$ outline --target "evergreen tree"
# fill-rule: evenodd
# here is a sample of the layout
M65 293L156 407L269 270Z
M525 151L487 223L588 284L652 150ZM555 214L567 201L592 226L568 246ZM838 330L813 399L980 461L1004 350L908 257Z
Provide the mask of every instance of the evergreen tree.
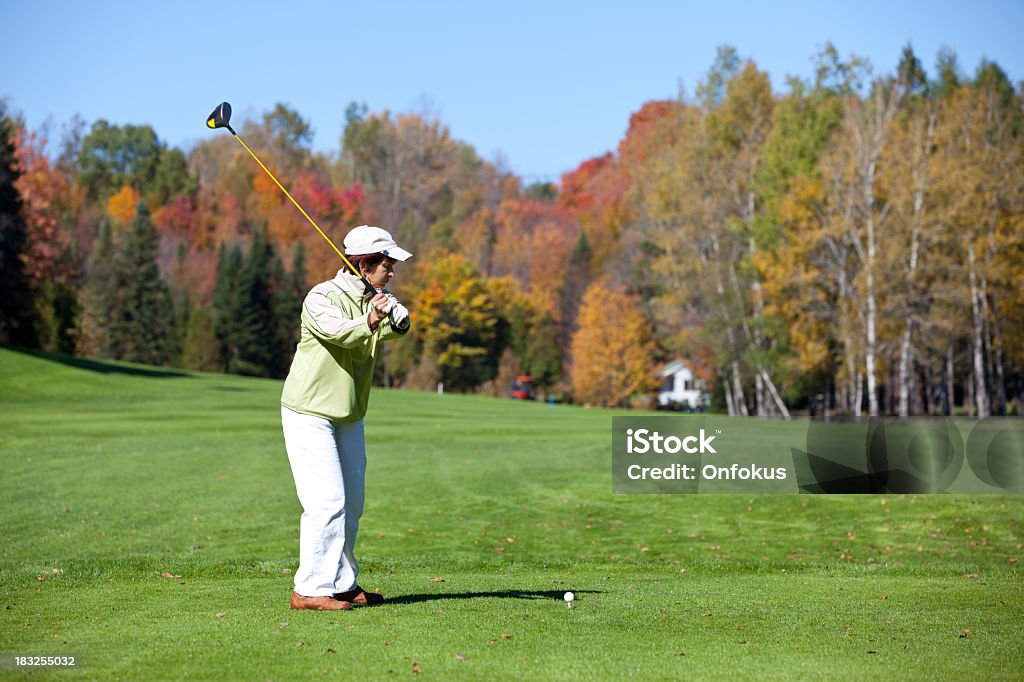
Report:
M524 189L523 194L528 198L534 201L552 203L558 198L558 186L551 182L533 182Z
M283 376L289 367L294 353L299 334L299 323L302 303L306 293L305 276L305 257L302 243L298 241L294 251L291 270L286 273L279 257L275 257L275 287L273 297L273 316L277 330L277 351L276 362L277 374Z
M983 59L978 68L973 84L975 88L986 93L998 103L996 108L999 114L1006 115L1011 134L1018 135L1021 129L1024 117L1017 94L1012 83L1006 73L997 63Z
M192 314L192 305L188 287L186 284L175 298L174 307L174 320L175 338L181 341L178 347L180 353L184 353L184 340L188 332L190 317Z
M74 283L63 283L58 285L54 285L51 300L55 330L54 342L56 351L73 355L77 347L76 331L81 313L81 302ZM63 267L69 270L73 268L79 268L80 264L72 246L62 256Z
M199 307L191 310L188 319L187 327L184 333L182 356L182 365L186 368L199 371L218 372L223 370L220 344L215 333L213 314L210 309Z
M541 326L537 329L530 332L535 336L539 333L539 338L549 338L554 341L553 333L568 339L574 332L579 307L583 294L590 285L593 259L593 250L590 245L585 228L581 229L579 237L571 253L567 266L567 276L562 290L561 313L562 324L560 329L549 331L545 327L547 320L541 319L537 321ZM561 373L561 350L558 354L558 371L559 378ZM537 349L543 351L543 341ZM548 361L543 361L544 366L549 366ZM541 353L546 356L551 353Z
M564 354L564 344L560 339L558 322L546 312L541 312L533 321L526 339L526 348L524 366L525 373L532 377L540 388L548 389L556 384L562 377Z
M86 276L81 301L82 311L79 322L78 351L86 355L104 358L120 357L120 350L115 342L113 313L118 305L117 284L114 264L116 260L109 219L105 219L100 227L99 235L94 243L90 266Z
M942 48L938 53L936 68L937 76L936 81L931 85L931 89L939 98L948 98L955 92L963 80L958 62L956 53L948 48Z
M22 212L22 202L14 183L20 175L15 167L15 148L14 143L15 123L7 114L4 102L0 99L0 290L3 294L0 298L0 340L28 346L36 345L35 332L32 315L34 303L24 264L21 257L27 241L26 225Z
M589 244L585 230L581 230L579 237L571 255L571 263L574 265L583 265L589 267L592 257L592 250Z
M909 44L902 50L901 59L897 67L897 80L905 89L907 96L925 96L929 95L930 84L922 64L913 51Z
M172 278L174 291L173 296L175 303L175 326L176 338L181 340L180 352L184 354L184 341L188 333L189 325L189 319L192 313L192 305L187 276L187 265L188 251L183 240L179 240L176 255L175 273ZM178 357L180 365L182 358Z
M157 259L157 236L145 202L140 202L130 231L126 236L121 258L117 261L116 276L119 292L115 323L115 342L121 350L120 358L128 361L156 365L167 365L176 355L176 342L174 330L174 310L169 286L161 279Z
M238 306L236 314L236 333L237 353L228 367L228 372L257 376L270 376L275 374L275 358L277 354L276 331L273 314L273 300L271 278L274 250L268 240L265 229L254 230L249 256L242 265L238 277Z
M213 325L215 335L220 347L221 367L229 371L238 356L238 342L237 323L239 307L239 279L242 263L241 252L238 246L227 247L222 241L218 253L216 277L213 295Z
M221 347L224 366L228 372L256 376L279 376L283 372L280 354L280 325L277 312L280 301L275 295L275 265L276 257L265 228L254 231L250 251L244 259L238 246L227 248L222 244L219 253L213 303L214 330Z

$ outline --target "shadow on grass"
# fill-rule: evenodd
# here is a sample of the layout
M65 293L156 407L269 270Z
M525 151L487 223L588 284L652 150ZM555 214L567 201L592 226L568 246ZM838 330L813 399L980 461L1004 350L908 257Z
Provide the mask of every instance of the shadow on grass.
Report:
M543 591L529 591L508 590L504 591L418 594L411 594L393 597L386 597L385 605L399 605L441 600L456 600L486 598L500 598L534 600L553 600L562 601L566 591L547 590ZM604 592L598 590L575 590L574 594L578 596L588 594L599 594Z
M84 370L105 374L120 374L152 378L179 378L191 376L190 374L176 370L136 365L132 365L96 360L59 353L49 352L6 344L0 344L0 348L9 350L45 360Z

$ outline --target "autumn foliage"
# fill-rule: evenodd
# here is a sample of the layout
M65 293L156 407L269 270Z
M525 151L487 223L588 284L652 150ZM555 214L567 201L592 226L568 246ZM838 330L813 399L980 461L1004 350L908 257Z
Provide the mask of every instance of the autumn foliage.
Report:
M649 324L635 299L599 281L591 286L584 295L578 318L579 327L572 339L572 385L575 399L585 404L601 406L623 406L631 396L645 393L654 387L654 374L651 370L651 358L655 349Z
M61 203L68 193L68 184L65 178L55 170L43 151L46 140L33 133L19 131L15 138L16 156L15 168L20 177L14 184L21 197L26 225L27 242L21 257L31 281L38 285L55 280L67 281L69 273L59 268L58 263L70 242L68 233L60 229Z
M107 202L107 214L115 224L121 227L125 227L133 221L136 215L137 207L140 196L136 190L128 185L123 185Z
M969 79L946 52L932 78L908 47L893 74L874 74L862 60L842 57L828 44L815 59L813 79L774 84L754 62L723 46L693 93L638 104L614 150L584 161L554 182L530 184L480 155L434 116L347 107L340 146L330 154L312 150L312 126L283 103L237 126L245 139L336 246L356 224L379 224L416 256L399 266L393 292L412 309L413 331L382 358L379 381L406 387L504 393L510 377L530 372L544 392L591 405L622 405L651 391L656 367L682 357L707 387L713 407L733 414L783 418L821 403L833 414L1003 414L1024 409L1024 144L1024 90L996 65L985 61ZM212 134L186 152L166 145L149 126L75 123L53 156L41 136L22 127L0 102L0 274L10 294L0 309L0 339L55 350L276 377L287 369L302 293L343 267L335 252L231 136ZM171 343L151 343L144 353L132 345L118 302L130 295L173 310L159 325Z

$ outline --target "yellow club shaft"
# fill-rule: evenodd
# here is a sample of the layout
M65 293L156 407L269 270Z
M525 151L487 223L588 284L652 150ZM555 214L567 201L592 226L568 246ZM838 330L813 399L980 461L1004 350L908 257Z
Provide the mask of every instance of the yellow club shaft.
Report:
M361 274L335 245L332 241L310 216L306 212L301 206L290 194L258 157L237 134L231 131L235 138L245 149L267 174L277 185L285 195L295 206L331 247L355 275L362 278Z

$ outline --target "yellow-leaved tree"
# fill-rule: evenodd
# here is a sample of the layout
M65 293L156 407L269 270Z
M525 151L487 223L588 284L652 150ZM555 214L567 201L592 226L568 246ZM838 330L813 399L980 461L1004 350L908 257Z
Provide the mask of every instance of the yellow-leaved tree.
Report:
M578 317L578 329L572 338L572 384L576 401L591 405L606 406L624 405L631 396L653 389L656 385L653 360L654 344L652 340L650 326L633 298L599 281L589 287L584 295Z
M411 368L409 380L415 388L426 389L442 380L447 390L465 391L493 378L494 354L498 318L485 282L471 262L462 255L435 251L421 254L407 288L402 293L409 303L413 324L409 338L396 348L394 360L400 369Z
M136 190L128 185L124 185L118 192L111 196L107 203L107 213L115 224L120 227L127 226L133 221L135 217L140 196Z

